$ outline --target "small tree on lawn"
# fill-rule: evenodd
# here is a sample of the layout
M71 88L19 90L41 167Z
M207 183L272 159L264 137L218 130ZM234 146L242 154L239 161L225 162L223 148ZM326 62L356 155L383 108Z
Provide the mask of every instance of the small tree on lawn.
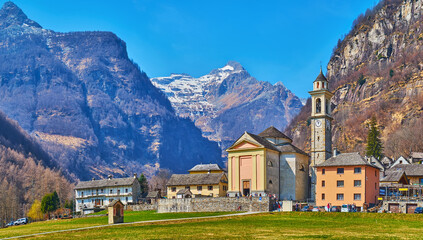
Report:
M35 200L32 205L29 211L28 212L28 217L32 219L33 221L42 220L43 218L43 214L41 210L41 202L39 200Z
M41 202L41 210L44 214L48 213L50 218L50 213L56 210L60 207L60 201L56 191L55 191L52 193L46 194L43 198Z
M143 173L142 173L139 178L138 180L140 184L141 189L141 193L147 193L148 191L148 181L146 177L145 177Z
M369 126L369 131L367 139L366 155L370 157L372 156L380 160L383 156L383 148L382 143L380 137L380 132L377 126L376 116L373 116L370 121Z

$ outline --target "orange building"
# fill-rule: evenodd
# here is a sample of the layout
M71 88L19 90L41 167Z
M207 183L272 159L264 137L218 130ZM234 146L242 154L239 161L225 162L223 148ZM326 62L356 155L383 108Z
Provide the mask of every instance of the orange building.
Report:
M365 203L368 206L376 203L379 192L379 168L371 164L364 159L357 153L344 153L335 155L324 162L315 166L316 170L316 206L326 206L329 204L333 206L341 206L344 204L355 204L359 210L362 208Z

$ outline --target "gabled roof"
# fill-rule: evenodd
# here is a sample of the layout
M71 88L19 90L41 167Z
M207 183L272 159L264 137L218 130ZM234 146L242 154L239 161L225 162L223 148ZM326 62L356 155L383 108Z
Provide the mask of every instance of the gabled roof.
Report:
M253 139L266 148L269 149L279 152L280 152L272 143L267 140L266 139L254 134L250 133L247 132L247 134L251 136Z
M277 147L280 151L281 152L290 152L302 154L308 156L309 156L308 154L295 146L293 144L289 143L283 143L285 144L281 144L277 145Z
M123 204L119 199L115 199L117 200L113 200L110 204L109 202L108 207L112 207L118 203L119 202L122 206Z
M370 166L379 169L379 168L373 165L368 162L357 152L352 152L354 153L342 153L332 157L328 159L324 162L318 165L316 165L316 167L335 166Z
M212 185L219 184L219 182L221 182L222 177L227 175L224 173L206 173L202 174L173 174L169 180L167 184L167 186L180 186L187 185L185 186L192 185L201 185L214 184Z
M160 192L158 191L149 191L147 195L146 194L146 198L160 198Z
M404 175L407 180L406 176L405 171L388 171L390 172L386 172L386 176L379 181L382 182L394 182L398 183Z
M87 181L83 181L79 182L75 188L76 189L82 189L99 188L106 187L125 186L131 186L134 182L135 181L139 181L135 178L133 177L130 177L126 178L118 178L104 179Z
M423 152L411 152L410 156L412 157L410 158L414 158L423 159Z
M273 126L272 126L266 129L257 136L259 136L263 138L280 138L289 139L291 141L293 140L290 138Z
M387 172L398 171L404 171L407 176L423 176L423 164L397 164L389 169Z
M391 158L390 160L390 158L385 156L381 161L384 165L385 164L389 165L393 162Z
M385 168L384 166L379 160L372 156L371 158L370 156L370 163L375 166L382 170L386 169Z
M192 192L188 189L182 189L178 191L177 194L178 195L183 195L187 194L192 195Z
M223 171L223 167L222 169L218 164L197 164L197 165L192 168L193 169L188 170L189 172L204 171L208 171L219 170Z

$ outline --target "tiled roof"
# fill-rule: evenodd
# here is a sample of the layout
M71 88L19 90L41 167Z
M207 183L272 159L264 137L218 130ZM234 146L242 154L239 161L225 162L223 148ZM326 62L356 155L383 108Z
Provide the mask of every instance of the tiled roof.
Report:
M422 158L423 160L423 152L413 152L409 155L413 158Z
M96 188L107 187L124 186L128 186L132 185L135 180L138 181L136 178L132 177L127 177L129 178L118 178L104 179L87 181L83 181L79 182L75 188L76 189L85 189Z
M216 170L224 170L217 164L199 164L193 167L193 168L189 170L189 172L194 171L207 171L211 170L209 171Z
M174 186L193 185L202 185L213 184L217 184L221 181L222 177L226 173L205 173L203 174L173 174L169 180L167 184L167 186Z
M183 194L183 195L188 194L192 195L192 192L188 189L182 189L177 192L178 195Z
M327 79L324 75L322 71L323 70L321 70L319 75L317 77L315 81L327 81Z
M402 171L388 171L390 172L386 172L386 176L379 181L381 182L399 182L401 178L404 174L406 172Z
M388 157L385 156L381 161L383 164L387 164L388 165L392 163L394 161Z
M155 198L160 197L159 191L149 191L146 197L147 198Z
M277 147L280 151L281 152L290 152L299 153L304 155L309 156L308 154L295 146L293 144L289 143L285 143L283 144L277 145Z
M273 126L270 127L266 129L257 136L259 136L265 138L267 137L272 138L281 138L288 139L292 141L292 139L287 136L283 133L281 132Z
M272 143L267 140L266 139L254 134L248 133L246 134L248 134L255 140L266 148L269 149L279 152L279 151Z
M423 176L423 164L398 164L389 169L387 172L396 171L403 171L405 172L407 176Z
M367 166L371 166L377 168L377 167L371 164L364 159L358 152L353 152L355 153L342 153L332 157L328 159L324 162L318 165L315 166L317 167L332 166L360 166L364 165Z

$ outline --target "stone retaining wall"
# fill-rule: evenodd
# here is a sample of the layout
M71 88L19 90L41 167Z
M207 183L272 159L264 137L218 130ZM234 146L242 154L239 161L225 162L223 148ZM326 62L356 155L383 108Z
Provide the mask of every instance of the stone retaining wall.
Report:
M173 212L221 212L232 211L230 212L238 211L261 212L267 212L273 209L275 200L271 199L268 197L254 197L251 199L245 198L212 197L214 198L196 198L174 199L160 199L158 203L158 213Z
M423 202L421 201L383 201L382 210L386 212L389 212L389 205L392 204L398 204L400 214L401 213L407 213L407 205L413 204L411 205L417 205L417 207L423 207Z
M127 205L127 210L134 211L144 211L153 210L157 210L158 206L157 203L155 204L139 204L131 205Z

